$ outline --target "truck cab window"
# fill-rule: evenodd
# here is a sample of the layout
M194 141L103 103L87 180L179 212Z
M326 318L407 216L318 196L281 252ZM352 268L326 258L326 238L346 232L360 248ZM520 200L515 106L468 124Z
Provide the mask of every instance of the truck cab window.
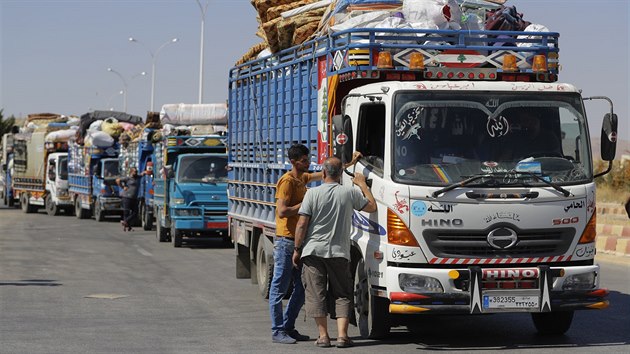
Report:
M382 176L383 170L385 147L385 105L381 104L365 104L360 107L358 126L356 150L361 152L364 156L365 161L369 167L373 167L376 173Z

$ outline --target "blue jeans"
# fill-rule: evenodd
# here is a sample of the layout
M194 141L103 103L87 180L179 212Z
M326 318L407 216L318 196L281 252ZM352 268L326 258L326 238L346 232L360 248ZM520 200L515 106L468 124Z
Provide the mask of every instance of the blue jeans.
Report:
M274 241L274 252L273 250L274 264L273 277L270 285L269 302L270 313L272 325L272 330L274 334L280 331L289 331L294 329L296 319L305 300L305 293L301 278L301 269L296 269L292 263L292 257L294 250L294 240L282 237L276 237ZM293 279L293 290L287 305L283 315L282 303L291 283Z

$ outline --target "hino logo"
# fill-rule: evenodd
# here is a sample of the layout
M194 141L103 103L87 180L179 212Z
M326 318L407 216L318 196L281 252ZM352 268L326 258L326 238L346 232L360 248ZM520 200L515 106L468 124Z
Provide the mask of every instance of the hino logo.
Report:
M461 219L423 219L422 222L422 226L437 227L449 227L453 226L455 227L459 227L463 226L463 220Z
M508 249L514 246L518 242L518 238L516 232L509 228L502 227L493 230L488 234L487 239L488 244L494 248L503 250Z

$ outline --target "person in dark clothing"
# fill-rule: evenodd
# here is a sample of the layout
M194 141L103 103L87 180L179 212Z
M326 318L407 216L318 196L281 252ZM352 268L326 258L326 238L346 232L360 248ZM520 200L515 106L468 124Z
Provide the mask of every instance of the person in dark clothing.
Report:
M122 190L121 195L122 199L123 217L121 223L123 226L123 231L132 231L131 224L138 214L138 203L137 196L141 175L138 175L137 168L133 167L129 169L129 176L125 178L117 178L116 183ZM143 171L142 176L146 173Z

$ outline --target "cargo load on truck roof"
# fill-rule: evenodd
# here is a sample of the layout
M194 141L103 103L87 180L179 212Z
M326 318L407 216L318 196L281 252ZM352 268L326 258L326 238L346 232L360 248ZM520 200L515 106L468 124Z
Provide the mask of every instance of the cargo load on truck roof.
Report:
M187 104L181 103L179 104L167 104L163 105L160 114L160 119L162 124L183 125L223 125L227 124L227 104L223 103L207 104Z
M323 5L325 1L309 2L282 0L257 0L252 3L257 10L260 23L258 34L265 41L253 47L237 62L237 66L254 65L255 58L268 58L271 65L287 62L286 54L293 53L293 58L336 50L346 50L329 59L338 67L345 65L357 66L370 64L376 65L378 51L388 51L393 59L392 68L409 68L412 54L415 62L421 61L423 68L451 66L465 67L502 68L505 53L513 55L515 61L509 60L509 70L520 70L549 71L553 76L540 81L556 81L558 62L558 34L551 32L543 25L526 21L514 6L499 5L504 1L422 0L350 0L329 2L324 13L316 16L308 6ZM274 9L296 4L303 6L278 14ZM545 67L541 70L539 62L534 62L534 56L544 55ZM304 37L298 30L312 28L317 21L317 27ZM304 23L306 17L312 22Z

